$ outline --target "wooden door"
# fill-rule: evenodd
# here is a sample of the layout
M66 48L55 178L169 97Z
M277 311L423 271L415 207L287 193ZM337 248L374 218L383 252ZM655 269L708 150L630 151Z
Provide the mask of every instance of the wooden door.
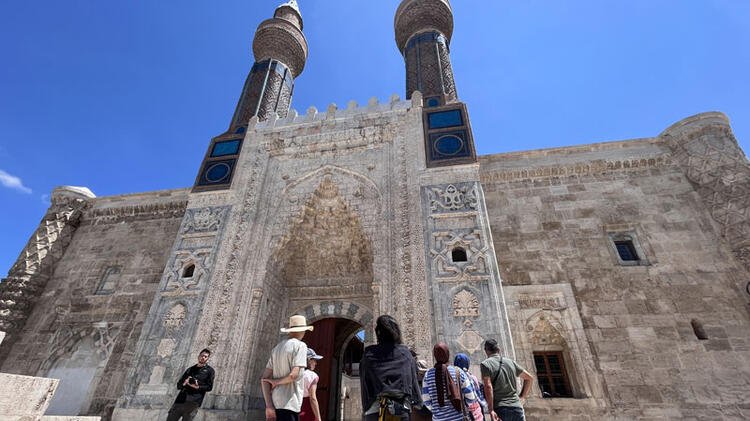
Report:
M331 376L335 344L336 318L327 318L313 323L314 329L312 332L307 332L303 340L307 345L324 358L318 361L316 372L320 377L317 389L317 399L319 403L321 414L321 419L325 421L329 419L329 414L336 414L336 408L329 408L331 393L337 393L331 390L332 381Z

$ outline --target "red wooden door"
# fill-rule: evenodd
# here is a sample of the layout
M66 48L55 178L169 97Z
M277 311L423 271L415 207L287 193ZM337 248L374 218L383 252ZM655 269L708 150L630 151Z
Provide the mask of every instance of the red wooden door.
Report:
M303 340L307 345L324 358L318 361L316 372L320 377L317 389L317 399L319 403L321 414L321 419L325 421L329 419L327 414L331 413L335 414L335 408L329 408L331 393L336 393L331 388L331 371L333 362L335 334L336 319L332 318L319 320L313 324L314 328L313 332L307 332Z

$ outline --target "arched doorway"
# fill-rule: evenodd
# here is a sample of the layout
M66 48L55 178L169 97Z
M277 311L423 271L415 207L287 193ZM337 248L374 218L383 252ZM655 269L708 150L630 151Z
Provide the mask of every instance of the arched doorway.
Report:
M317 395L320 406L322 421L347 421L361 418L361 406L359 392L359 375L358 368L364 348L364 328L360 323L348 319L331 317L318 320L313 325L315 330L304 337L304 341L319 354L324 357L318 364L316 371L320 378L317 390Z

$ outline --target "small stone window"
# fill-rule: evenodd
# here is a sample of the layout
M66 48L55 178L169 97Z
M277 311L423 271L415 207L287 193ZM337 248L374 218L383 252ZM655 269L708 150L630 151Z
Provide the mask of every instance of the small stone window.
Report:
M568 375L564 364L563 353L558 351L548 351L544 352L534 352L533 355L539 386L541 390L543 398L572 398L573 396Z
M643 248L638 239L634 231L628 231L624 232L608 232L611 248L616 258L617 263L622 266L631 266L650 265Z
M95 293L97 295L107 295L113 293L116 288L118 280L120 276L122 268L119 266L110 266L105 269Z
M691 324L693 331L695 335L698 340L707 340L709 339L707 334L702 324L699 320L695 319L691 319Z
M639 261L640 259L637 252L635 248L632 240L622 240L620 241L615 241L614 243L617 250L619 256L622 261Z
M454 263L463 262L467 262L468 260L466 250L460 247L457 247L452 250L451 254L452 260Z
M195 266L194 264L190 264L184 268L182 274L182 278L192 278L194 275L195 270Z

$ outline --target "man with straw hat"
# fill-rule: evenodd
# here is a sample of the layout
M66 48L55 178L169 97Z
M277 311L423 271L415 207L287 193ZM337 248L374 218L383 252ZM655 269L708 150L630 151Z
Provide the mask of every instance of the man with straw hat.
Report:
M305 316L295 315L289 318L289 328L281 328L281 332L287 333L288 337L277 344L272 351L266 367L261 378L261 384L266 407L265 412L265 418L269 421L298 421L303 399L304 386L303 381L303 373L307 363L308 347L302 340L306 331L312 331L314 327L308 326Z

